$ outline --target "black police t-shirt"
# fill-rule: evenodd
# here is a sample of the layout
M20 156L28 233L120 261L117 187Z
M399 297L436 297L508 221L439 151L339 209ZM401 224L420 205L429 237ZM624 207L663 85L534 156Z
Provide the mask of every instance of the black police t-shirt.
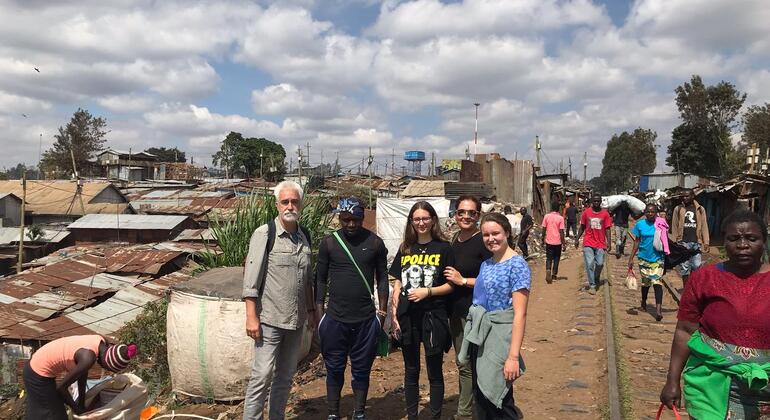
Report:
M463 242L456 240L452 243L452 247L455 257L455 264L453 267L458 270L464 278L476 278L479 274L481 263L486 260L492 257L492 253L484 246L482 234L479 232L469 239ZM468 286L456 285L449 299L451 315L457 317L466 317L473 300L473 288Z
M400 249L396 254L389 270L390 275L401 280L401 291L400 300L407 300L409 290L425 287L438 287L446 283L444 275L444 269L455 264L453 252L449 243L434 240L425 244L413 244L409 254L402 254ZM446 297L434 295L416 303L410 302L408 312L438 309L445 309Z

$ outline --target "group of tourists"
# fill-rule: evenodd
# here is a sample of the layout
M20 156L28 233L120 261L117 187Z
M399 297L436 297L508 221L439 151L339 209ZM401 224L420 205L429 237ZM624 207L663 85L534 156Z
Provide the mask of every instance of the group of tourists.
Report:
M338 214L340 229L321 239L315 273L310 266L310 237L297 222L302 205L302 188L294 182L283 181L275 189L279 215L273 222L254 231L246 263L243 293L247 309L247 332L255 341L256 356L246 396L244 419L261 419L269 387L269 419L283 419L291 382L296 371L302 324L306 321L317 330L326 371L326 398L329 420L341 419L340 402L346 367L350 364L354 406L350 419L365 419L371 367L385 340L400 346L404 364L405 413L409 419L418 419L420 397L419 378L422 365L427 370L430 399L428 409L430 418L441 419L445 393L443 357L454 346L461 390L455 419L493 419L518 419L511 384L525 371L520 352L524 334L531 271L524 258L515 252L514 236L508 219L499 213L481 214L481 202L472 195L458 198L454 218L460 230L449 238L444 235L435 209L425 200L414 203L405 221L403 240L388 268L386 244L375 233L363 228L364 206L355 196L341 199L334 211ZM382 337L386 316L390 315L390 337ZM389 279L393 279L393 292L389 294Z
M365 419L371 369L377 355L389 350L391 341L401 348L404 365L405 412L408 419L417 419L420 406L419 375L424 365L429 383L428 417L438 419L442 416L445 388L442 358L454 346L460 391L455 419L519 419L511 384L526 371L521 354L531 282L531 274L507 216L499 213L482 214L480 200L469 195L458 198L453 216L460 230L447 239L436 211L427 201L416 202L408 212L401 244L388 268L388 251L382 239L363 227L364 207L356 197L341 198L335 208L341 228L320 240L316 270L311 270L311 234L299 223L303 190L297 183L284 181L275 188L278 217L253 231L245 264L243 294L246 305L246 333L255 341L255 357L244 405L244 419L261 419L269 390L268 419L283 419L300 352L304 324L317 331L326 371L327 420L341 419L340 397L349 363L354 404L350 419ZM767 225L757 213L739 209L724 219L721 229L727 261L702 267L700 253L709 251L709 233L705 211L689 189L668 220L656 205L649 204L630 232L633 242L628 267L638 258L643 310L651 286L654 290L657 320L662 319L662 275L675 252L685 284L678 312L667 379L659 399L671 409L685 400L691 419L762 419L770 414L770 298L770 266L762 261L768 236ZM104 336L89 335L60 338L39 348L24 368L27 419L67 419L66 405L76 414L86 412L86 382L90 368L97 366L115 374L126 368L139 349L133 344L110 344ZM575 204L568 204L575 211L562 213L557 201L543 220L542 242L546 249L546 282L557 277L571 212L577 221L576 248L581 237L589 292L596 293L612 226L618 227L615 254L623 256L628 209L610 212L601 208L601 196L595 194L579 217ZM389 314L391 327L387 335L383 328Z

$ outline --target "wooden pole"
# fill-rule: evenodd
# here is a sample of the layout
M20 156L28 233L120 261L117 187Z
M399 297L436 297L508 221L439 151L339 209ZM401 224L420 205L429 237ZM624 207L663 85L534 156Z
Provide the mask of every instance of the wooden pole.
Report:
M22 188L23 192L22 195L21 212L20 233L18 253L17 273L22 273L23 255L23 250L25 223L25 214L26 192L26 172L25 168L22 172Z

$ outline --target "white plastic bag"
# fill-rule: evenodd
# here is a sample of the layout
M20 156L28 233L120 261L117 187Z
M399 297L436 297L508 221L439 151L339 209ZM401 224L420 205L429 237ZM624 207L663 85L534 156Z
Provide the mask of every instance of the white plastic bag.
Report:
M633 270L634 269L629 269L626 278L625 282L627 288L633 290L637 290L638 286L638 280Z
M101 395L105 404L100 407L79 415L73 415L73 420L138 420L148 400L147 389L142 380L136 375L128 373L117 375L113 378L100 383L86 392L86 407L90 406L97 397Z

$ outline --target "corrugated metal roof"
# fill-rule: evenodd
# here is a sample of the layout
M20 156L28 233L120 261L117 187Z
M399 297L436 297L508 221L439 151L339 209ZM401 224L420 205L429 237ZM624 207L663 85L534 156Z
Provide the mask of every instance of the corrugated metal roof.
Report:
M447 182L444 187L445 191L445 197L451 199L455 199L463 195L470 195L482 199L487 199L495 197L495 187L489 184L477 182Z
M129 230L133 229L142 230L173 230L187 219L187 216L158 215L120 215L119 217L115 215L109 215L89 214L77 220L69 225L67 229L114 229Z
M72 181L27 181L26 204L26 209L34 214L45 215L83 215L76 195L77 187L76 183ZM107 213L112 214L124 212L129 205L118 189L111 184L104 182L82 182L81 193L86 214L94 214ZM9 192L19 197L22 196L22 186L18 180L12 181L0 181L0 192ZM93 199L105 190L111 188L121 199L121 203L101 202L93 202Z
M71 335L97 333L112 336L129 321L135 319L147 302L159 299L170 285L186 281L192 277L180 271L175 271L156 279L151 278L163 269L178 269L180 261L187 253L176 251L155 250L146 244L129 248L79 247L66 248L48 257L49 264L41 268L37 268L0 280L0 337L47 340ZM117 273L142 273L144 276L132 275L118 276ZM115 293L98 305L99 297ZM107 267L113 274L103 273Z
M212 241L216 240L213 232L209 229L186 229L179 233L179 234L172 240L176 242L183 241Z
M40 242L59 243L71 234L66 230L56 230L44 229L42 237L36 241ZM0 227L0 244L7 244L14 243L19 241L20 227ZM24 241L30 241L29 237L26 235L29 229L25 228L25 232Z
M14 194L9 192L0 192L0 200L8 196L9 196L16 199L20 202L21 202L21 198L20 198Z
M412 180L407 186L401 194L402 197L445 197L445 185L446 181L434 181Z

